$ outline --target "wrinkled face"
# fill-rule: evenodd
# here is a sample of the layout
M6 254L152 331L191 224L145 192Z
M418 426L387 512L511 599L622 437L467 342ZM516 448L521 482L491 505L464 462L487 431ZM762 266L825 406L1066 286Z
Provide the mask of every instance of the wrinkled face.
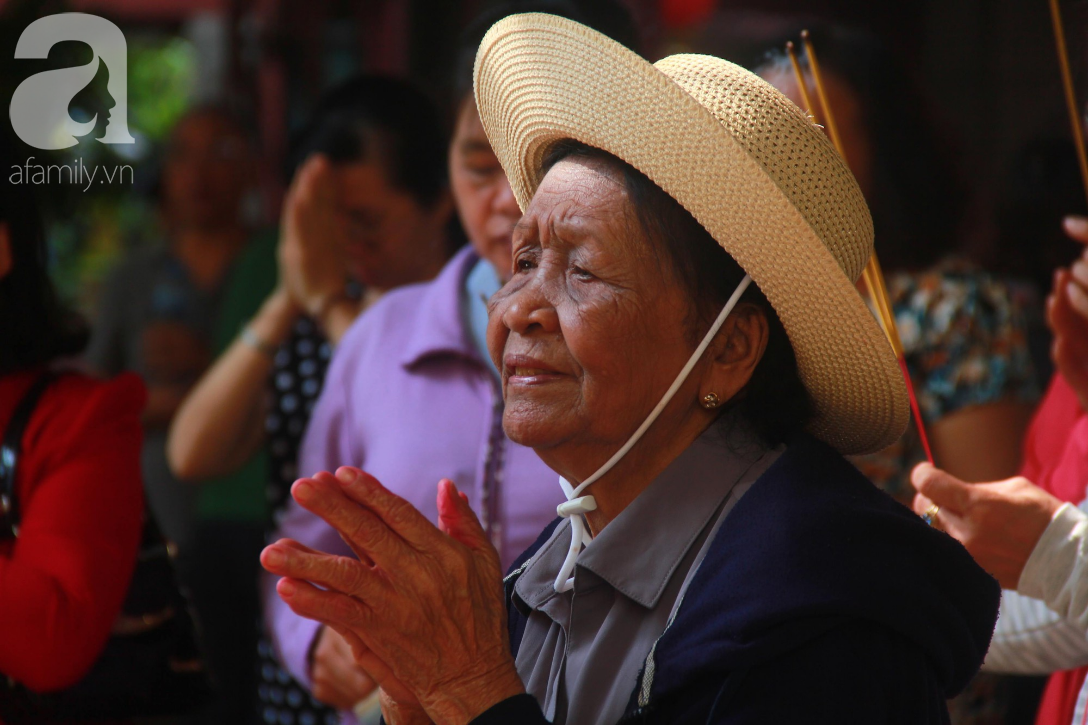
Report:
M558 163L547 173L513 236L514 277L493 297L487 344L501 372L505 399L504 428L512 440L534 448L551 466L548 451L578 447L614 450L623 444L654 407L694 350L689 325L690 304L684 291L662 267L663 259L654 254L636 219L619 172L599 161L572 158ZM697 375L692 375L662 416L662 423L694 401Z
M333 168L334 183L338 207L343 212L344 236L350 275L364 285L385 289L427 278L443 262L445 241L443 229L449 214L448 203L437 203L432 207L424 206L410 194L392 185L383 165L378 161L336 164Z
M168 147L163 170L163 202L170 220L176 225L201 229L216 229L235 224L239 219L241 200L252 179L252 155L246 141L232 123L218 114L209 112L188 116L175 128Z
M511 233L521 214L504 172L491 147L483 128L473 99L469 97L462 103L449 153L449 165L451 186L462 225L477 254L491 263L503 281L509 278L511 271Z

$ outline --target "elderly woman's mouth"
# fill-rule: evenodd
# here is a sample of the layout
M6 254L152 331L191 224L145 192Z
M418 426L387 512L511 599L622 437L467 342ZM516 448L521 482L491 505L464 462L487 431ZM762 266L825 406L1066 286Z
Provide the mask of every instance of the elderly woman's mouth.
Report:
M504 374L511 381L530 383L535 382L544 382L562 375L558 370L537 359L520 355L509 355L504 358Z

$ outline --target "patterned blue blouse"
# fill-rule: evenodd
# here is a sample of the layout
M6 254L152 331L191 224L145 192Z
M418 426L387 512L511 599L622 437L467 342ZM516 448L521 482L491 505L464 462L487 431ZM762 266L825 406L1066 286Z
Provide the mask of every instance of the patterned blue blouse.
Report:
M922 415L927 426L947 415L967 407L1006 399L1035 400L1039 394L1028 349L1023 309L1005 283L960 261L949 260L923 273L891 273L887 279L889 293ZM854 458L855 464L876 484L908 505L914 494L908 479L911 468L926 457L913 425L897 443L878 453Z

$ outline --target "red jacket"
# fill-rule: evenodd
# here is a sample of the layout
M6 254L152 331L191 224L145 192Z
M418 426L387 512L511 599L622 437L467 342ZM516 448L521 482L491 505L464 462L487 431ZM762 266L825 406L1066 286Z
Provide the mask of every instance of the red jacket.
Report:
M1088 482L1088 415L1081 407L1074 391L1060 375L1055 375L1042 404L1036 412L1025 440L1022 475L1062 500L1077 504L1085 499ZM1048 682L1036 720L1036 725L1069 725L1073 716L1078 694L1088 668L1054 673Z
M15 483L22 519L19 539L0 543L0 672L35 691L63 690L85 676L104 646L124 600L135 563L141 534L144 505L140 472L141 414L147 395L141 382L134 375L123 375L110 382L100 382L81 375L63 374L45 391L26 428ZM0 376L0 432L4 431L15 407L39 371Z

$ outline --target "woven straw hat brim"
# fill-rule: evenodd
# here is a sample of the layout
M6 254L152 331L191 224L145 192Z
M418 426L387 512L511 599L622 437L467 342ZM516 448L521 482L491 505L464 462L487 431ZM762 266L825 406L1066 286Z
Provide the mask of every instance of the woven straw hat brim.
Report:
M722 59L690 55L667 57L655 66L599 33L567 19L539 13L505 17L486 34L476 57L475 90L481 121L523 211L541 180L542 159L554 143L570 138L611 153L637 168L691 213L754 280L779 315L796 354L800 374L818 410L809 431L845 454L872 452L895 442L909 423L909 408L902 374L889 344L854 285L872 249L872 222L853 177L824 136L791 102L757 77Z

